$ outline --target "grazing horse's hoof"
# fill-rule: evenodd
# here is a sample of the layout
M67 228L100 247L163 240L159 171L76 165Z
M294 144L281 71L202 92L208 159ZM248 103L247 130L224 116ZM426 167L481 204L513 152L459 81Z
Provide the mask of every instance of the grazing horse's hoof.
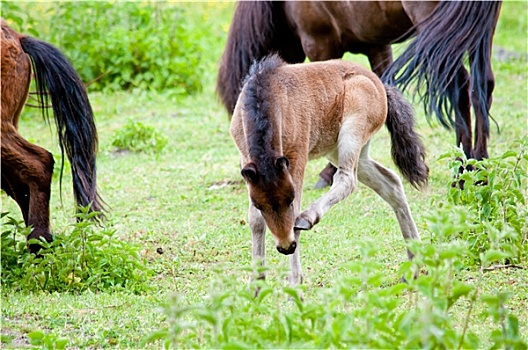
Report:
M464 190L465 182L465 180L459 180L457 175L455 179L451 184L452 189L453 188L457 188L461 190ZM465 171L479 171L477 168L470 164L466 165L461 165L459 168L459 174L461 174ZM482 179L484 180L479 180L473 183L476 185L480 186L484 186L488 184L487 179ZM463 159L457 158L457 161L459 161L463 164Z
M298 217L295 223L294 228L296 230L310 230L313 226L310 222L305 219L301 217Z
M33 229L31 233L28 237L28 241L30 239L35 239L39 240L43 238L46 242L51 243L53 239L53 238L52 234L46 229ZM40 244L36 243L32 243L34 244L28 244L28 249L30 253L35 254L37 257L42 255L38 254L43 247Z
M315 185L314 184L314 189L322 189L331 186L331 182L329 182L323 178L321 176Z
M333 178L337 170L337 168L330 163L328 163L326 167L320 172L318 181L315 185L314 188L316 189L320 189L331 186L333 183Z

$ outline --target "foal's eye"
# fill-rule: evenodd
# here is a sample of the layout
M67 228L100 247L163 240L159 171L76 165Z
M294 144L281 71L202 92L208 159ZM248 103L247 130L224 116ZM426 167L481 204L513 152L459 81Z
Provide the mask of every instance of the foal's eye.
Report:
M255 203L253 203L253 206L257 209L261 211L262 211L262 206L259 205Z

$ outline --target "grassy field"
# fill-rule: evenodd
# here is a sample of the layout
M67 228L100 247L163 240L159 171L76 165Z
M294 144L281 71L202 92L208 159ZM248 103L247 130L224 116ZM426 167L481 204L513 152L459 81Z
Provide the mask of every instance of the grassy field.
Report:
M172 319L159 310L176 295L179 305L194 305L207 302L210 295L222 290L233 290L247 283L251 264L251 236L247 221L247 192L239 172L238 153L228 133L228 118L214 92L217 63L225 42L218 42L207 54L212 57L204 78L204 90L196 95L181 97L168 94L139 91L90 94L99 133L98 184L103 198L111 209L107 226L115 229L120 239L142 245L141 253L156 274L148 283L153 288L147 293L112 292L71 294L63 293L25 292L2 287L2 348L30 347L28 333L37 330L68 340L68 347L85 348L140 348L143 340L155 331L171 326ZM301 259L305 276L304 299L309 303L325 303L325 293L353 273L347 264L364 260L362 241L372 246L376 253L366 260L376 262L376 273L383 273L391 285L398 283L400 265L406 260L405 247L394 215L387 204L369 189L361 185L356 192L333 208L313 230L302 234ZM498 156L511 149L518 150L517 140L527 136L527 4L507 2L504 6L495 36L493 65L496 81L492 114L500 129L492 127L489 152L491 156ZM409 203L420 232L425 237L429 237L427 218L435 214L438 202L445 198L452 177L448 159L438 159L454 146L454 132L445 130L435 123L429 124L421 113L422 108L417 105L419 131L428 150L427 161L431 170L430 184L426 190L419 192L404 184ZM509 292L508 309L518 317L524 341L528 342L528 274L526 269L500 269L484 273L480 287L486 293ZM168 139L167 147L159 154L117 151L112 144L116 134L130 119L153 127ZM52 184L51 219L54 232L63 232L74 222L70 175L64 174L61 202L58 180ZM34 110L27 109L20 123L21 133L31 141L48 149L55 155L60 155L55 135ZM203 17L204 25L215 25L227 34L233 4L192 4ZM267 244L268 284L275 289L285 285L283 274L288 267L288 259L276 252L269 234ZM312 188L327 161L320 159L310 163L306 173L303 197L303 208L324 192ZM394 169L390 156L388 131L381 129L371 146L373 158ZM487 336L496 325L489 320L482 322L475 316L468 327L478 335ZM477 280L480 273L476 266L459 271L458 278L469 283ZM8 211L17 218L22 216L14 202L2 192L2 212ZM467 303L461 303L450 316L462 320L467 311ZM222 16L204 15L204 9L213 11L215 6L222 9ZM196 340L197 345L215 348L215 343ZM291 308L287 301L277 301L277 308ZM345 57L366 64L365 59L348 55ZM159 342L146 347L160 347Z

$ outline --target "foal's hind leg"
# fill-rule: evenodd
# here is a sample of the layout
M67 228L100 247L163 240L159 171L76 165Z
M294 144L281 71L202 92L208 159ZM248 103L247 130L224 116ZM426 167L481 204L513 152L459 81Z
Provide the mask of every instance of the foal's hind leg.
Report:
M396 215L403 236L406 241L410 239L419 240L419 235L408 204L406 198L401 180L394 172L384 167L380 164L369 158L368 153L368 144L362 149L358 167L358 177L359 181L372 189L386 201L392 208ZM409 259L413 259L414 255L411 251L407 249Z
M49 228L49 205L51 181L54 161L51 153L40 147L30 143L23 138L13 126L5 123L2 126L2 137L1 156L2 170L6 169L11 176L9 180L11 188L14 193L22 193L25 187L17 188L12 188L20 184L26 184L29 189L29 207L27 217L27 225L32 227L32 231L28 238L40 239L42 237L50 242L52 238ZM31 251L36 253L40 247L34 245L29 247ZM24 206L20 210L25 211Z

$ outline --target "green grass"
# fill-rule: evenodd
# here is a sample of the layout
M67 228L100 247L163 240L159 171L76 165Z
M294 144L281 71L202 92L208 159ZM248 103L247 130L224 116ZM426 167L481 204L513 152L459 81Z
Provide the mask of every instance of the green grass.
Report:
M94 93L90 95L99 132L98 183L102 196L111 209L107 225L116 229L118 238L143 245L142 253L157 274L151 281L152 291L146 294L118 293L19 293L2 286L2 348L29 347L28 333L37 330L67 339L70 347L104 347L137 348L146 337L169 324L167 317L159 311L159 306L176 294L182 306L206 302L210 293L226 292L220 284L228 279L228 285L245 286L250 273L244 269L251 266L251 238L247 220L247 193L239 172L238 153L229 135L228 117L214 94L216 63L224 47L221 41L211 47L209 64L204 80L204 91L197 95L185 97L136 91L111 94ZM301 259L305 276L305 300L316 304L322 302L324 293L339 284L342 278L353 275L346 265L350 262L362 262L360 241L370 241L378 251L373 259L392 286L399 281L399 266L406 261L405 247L394 215L387 204L366 187L360 186L356 192L333 208L313 230L302 234ZM492 114L502 131L492 128L489 151L495 157L514 147L516 140L527 135L526 3L506 2L503 7L494 45L516 55L495 57L493 63L496 81ZM436 211L432 199L445 197L451 177L448 161L437 159L454 145L454 132L427 123L418 105L418 129L428 149L427 161L431 169L430 185L423 193L404 185L418 229L426 236L427 216ZM480 288L487 293L511 292L508 308L518 316L525 342L528 331L528 279L526 270L502 269L484 273ZM130 119L151 126L167 138L167 144L161 154L120 152L112 145L115 133L126 125ZM70 174L64 175L61 203L58 180L52 184L51 217L54 233L64 232L74 221ZM19 125L22 135L56 155L60 154L55 135L34 110L27 108ZM288 267L288 259L276 252L269 234L266 245L269 286L276 288L286 285L282 274ZM311 188L327 161L320 159L309 164L306 174L303 197L303 208L324 192ZM389 136L383 128L372 142L372 157L394 169L389 152ZM223 5L223 16L204 15L204 23L227 31L230 19L229 5ZM470 328L478 334L486 335L497 325L490 321L481 322L475 317ZM477 268L460 271L459 279L473 284L480 276ZM14 202L2 193L2 209L19 218L20 214ZM466 300L455 308L452 317L462 320L468 309ZM207 6L221 6L217 4L192 4L202 16ZM280 299L276 307L290 310L293 306ZM163 255L155 252L162 247Z

